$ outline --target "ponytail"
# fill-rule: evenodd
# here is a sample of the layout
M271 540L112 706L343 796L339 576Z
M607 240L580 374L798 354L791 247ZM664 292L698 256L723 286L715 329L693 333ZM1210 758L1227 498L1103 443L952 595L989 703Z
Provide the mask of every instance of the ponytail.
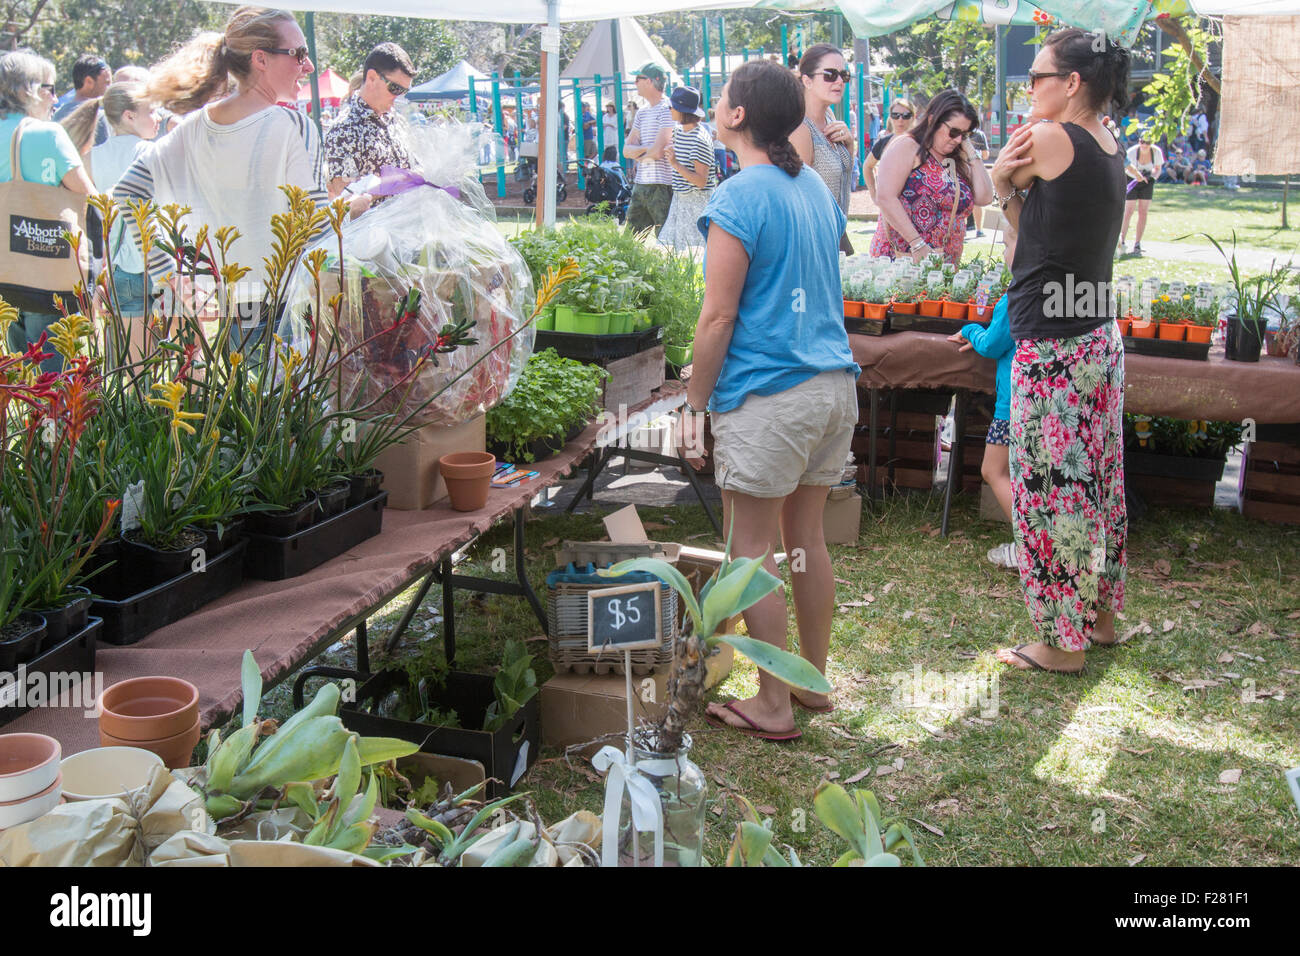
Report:
M102 97L97 97L85 101L60 121L67 133L79 155L83 155L94 143L100 112Z
M797 177L803 165L803 161L788 138L782 141L768 144L766 150L769 160L792 177Z
M801 84L790 71L773 62L765 60L753 60L745 63L732 74L727 86L727 99L731 105L745 108L744 119L735 129L746 134L754 147L765 151L770 161L792 177L798 176L803 162L789 141L789 136L802 122L805 110L804 92Z

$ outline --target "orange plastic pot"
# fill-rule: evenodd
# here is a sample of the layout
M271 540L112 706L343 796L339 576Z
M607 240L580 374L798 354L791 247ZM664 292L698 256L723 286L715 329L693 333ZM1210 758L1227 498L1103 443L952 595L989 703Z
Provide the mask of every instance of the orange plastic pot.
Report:
M1186 340L1193 343L1204 344L1210 343L1213 330L1211 326L1189 325L1186 328Z
M990 322L996 307L996 303L992 303L981 307L974 300L967 302L968 316L971 321L976 321L985 323Z
M867 319L878 320L885 320L888 304L867 303L863 303L863 317Z
M894 301L891 307L893 312L899 314L914 315L918 313L918 309L919 303L915 302L906 303L902 302Z
M943 317L943 307L946 300L932 300L922 299L919 304L919 314L926 317L939 318Z
M1135 319L1131 321L1131 334L1133 337L1146 338L1156 338L1156 322L1148 320Z
M1121 336L1129 336L1131 333L1131 328L1132 320L1126 317L1117 319L1116 322Z
M948 300L944 300L942 304L941 313L942 317L948 319L966 320L968 317L968 303Z
M1158 324L1157 333L1157 337L1162 340L1175 341L1184 341L1186 336L1186 326L1180 323L1174 323L1162 322Z
M199 718L199 693L196 686L182 679L164 676L148 676L125 680L108 687L101 696L100 731L123 741L144 741L172 737L189 729Z
M439 470L447 488L452 508L464 512L480 510L486 504L490 482L496 466L495 456L490 453L474 451L448 454L439 459Z
M843 303L845 318L861 318L863 315L863 302L845 299Z

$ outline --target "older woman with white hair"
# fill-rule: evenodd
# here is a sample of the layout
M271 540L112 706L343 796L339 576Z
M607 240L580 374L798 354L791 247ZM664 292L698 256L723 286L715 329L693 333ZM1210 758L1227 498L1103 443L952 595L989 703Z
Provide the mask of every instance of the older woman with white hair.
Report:
M94 188L83 167L82 160L64 128L51 120L55 99L56 70L52 63L27 49L0 55L0 143L0 183L23 181L57 189L61 188L82 196L90 194ZM26 302L19 302L19 318L8 328L7 343L11 352L22 352L39 339L48 326L60 318L51 299L47 308L21 308ZM0 297L14 298L19 276L0 276ZM47 371L61 369L61 358L54 356L41 365ZM17 170L11 162L15 136L19 136Z

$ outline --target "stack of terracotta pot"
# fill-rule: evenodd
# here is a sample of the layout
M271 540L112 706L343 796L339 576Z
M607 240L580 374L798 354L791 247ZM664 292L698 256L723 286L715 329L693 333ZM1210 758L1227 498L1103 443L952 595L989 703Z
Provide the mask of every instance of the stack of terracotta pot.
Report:
M62 776L60 770L61 744L55 739L41 734L15 733L0 736L0 830L22 824L40 817L59 804L62 795Z
M198 689L192 684L179 678L152 676L129 679L110 686L102 693L99 723L101 745L106 747L123 746L146 750L157 754L170 769L187 767L200 735Z

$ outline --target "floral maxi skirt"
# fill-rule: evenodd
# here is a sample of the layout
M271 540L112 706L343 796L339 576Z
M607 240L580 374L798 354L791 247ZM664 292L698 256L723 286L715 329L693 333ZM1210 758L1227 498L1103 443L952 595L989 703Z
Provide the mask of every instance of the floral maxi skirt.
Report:
M1127 522L1123 470L1123 346L1115 323L1073 338L1021 340L1017 342L1012 367L1010 467L1014 508L1013 529L1025 601L1043 642L1069 652L1083 651L1089 646L1098 613L1122 611L1125 587Z

